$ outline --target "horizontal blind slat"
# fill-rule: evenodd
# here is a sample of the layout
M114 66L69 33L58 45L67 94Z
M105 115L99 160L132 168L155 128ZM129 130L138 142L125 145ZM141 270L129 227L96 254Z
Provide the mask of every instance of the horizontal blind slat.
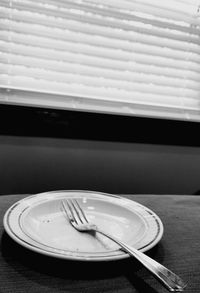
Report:
M185 25L182 23L178 25L179 24L172 23L168 21L168 23L166 19L159 20L160 18L155 19L142 17L142 15L138 16L138 12L134 14L135 11L131 11L131 13L128 13L129 11L125 13L120 10L116 10L115 6L115 10L111 9L108 9L109 6L106 7L101 5L92 6L87 4L87 5L83 4L83 2L78 1L78 3L69 1L60 1L58 2L54 0L43 0L43 4L44 3L54 4L56 6L62 3L62 7L68 8L74 8L74 9L83 11L87 12L89 11L94 14L97 15L97 14L106 17L110 17L115 18L119 20L120 19L128 21L135 21L137 22L150 24L157 27L171 29L179 31L186 31L192 34L197 34L198 36L198 31L195 26L189 27ZM194 24L193 22L192 20L192 24ZM166 7L165 10L166 12Z
M181 73L184 74L184 78L195 82L196 80L199 84L199 78L200 72L195 72L190 69L190 72L187 68L182 68L182 71L177 71L173 72L168 66L168 72L166 67L164 72L161 68L155 68L153 70L149 69L145 72L145 68L139 65L137 67L135 63L128 62L130 63L128 64L125 62L119 61L118 63L115 61L112 62L102 58L98 58L98 61L94 58L88 57L89 60L86 60L85 55L81 56L80 54L66 53L64 54L63 59L61 59L62 55L57 56L57 60L51 56L44 56L45 52L43 54L44 59L38 58L42 57L41 50L39 50L40 55L36 58L36 53L34 48L33 56L29 51L29 56L26 56L26 52L21 56L15 52L11 54L10 53L2 53L2 55L6 61L6 63L11 62L14 64L26 64L30 67L38 63L40 67L47 68L53 68L57 71L59 71L59 65L62 64L64 69L62 69L68 71L68 66L78 65L86 67L82 67L87 71L88 70L92 71L98 70L100 73L109 75L115 74L115 71L121 74L124 72L132 74L134 73L149 73L150 70L152 74L156 75L158 76L154 78L159 78L160 75L167 78L169 76L174 75L177 79ZM3 47L1 51L3 52Z
M58 1L52 0L35 1L31 0L2 0L0 4L0 84L4 94L0 98L4 102L22 103L88 110L151 116L182 119L193 119L198 122L200 90L200 40L199 36L200 28L200 20L195 13L195 4L186 3L178 10L178 0L173 8L171 0L167 4L154 0L150 3L145 0L112 0L108 1L86 0L62 0ZM20 92L24 95L20 99ZM38 93L44 98L39 98Z
M127 102L115 102L106 100L88 99L86 96L84 99L84 103L81 102L81 98L78 96L71 96L51 95L51 93L45 94L40 94L40 99L38 99L37 92L33 91L20 90L16 91L15 89L8 91L0 88L0 99L5 103L9 103L11 102L18 105L21 104L34 106L53 107L64 109L74 109L78 108L84 111L86 109L85 104L88 111L94 111L111 113L115 112L116 113L124 115L124 114L153 117L164 117L172 119L177 119L186 120L185 111L178 106L173 108L169 106L161 107L163 106L149 104L147 109L146 104L142 103L138 104L131 104ZM187 111L191 113L191 117L195 117L195 120L198 121L199 117L198 111L195 109L187 110Z
M77 98L78 99L84 101L86 100L99 101L111 102L116 104L122 103L137 106L145 106L147 102L148 106L153 106L160 109L160 111L168 111L169 109L173 109L182 112L186 110L192 110L200 113L200 110L196 107L198 104L198 100L189 99L185 98L186 104L180 108L180 104L182 104L181 99L176 99L176 102L172 104L171 101L174 97L169 96L168 99L164 100L157 97L159 103L154 103L151 98L152 98L150 94L148 94L149 99L148 102L146 100L141 100L140 93L136 93L136 99L130 99L124 100L122 96L120 98L120 94L118 91L118 99L115 100L114 96L107 99L105 99L105 95L100 96L101 92L100 91L99 97L93 94L90 96L89 94L81 96L77 95L75 88L74 89L74 93L72 89L67 96L65 93L59 93L55 91L53 92L49 90L43 93L42 91L38 91L41 96L45 96L47 100L55 100L55 97L59 101L59 97L64 101L70 98L72 101ZM8 91L6 86L1 86L0 92L2 92L6 95L10 96L15 95L19 97L25 93L26 93L25 99L30 95L38 97L37 92L34 87L35 80L31 80L30 78L25 79L29 85L32 81L33 89L29 88L28 91L25 86L19 88L13 86L12 85ZM82 86L83 92L85 93L87 89L92 91L90 87ZM0 76L0 81L6 82L6 76ZM64 86L69 87L69 84ZM149 108L146 108L147 113ZM96 92L96 89L93 91Z
M199 20L197 19L194 20L193 16L191 16L191 15L178 10L172 10L162 9L162 5L156 7L150 4L146 5L140 2L136 1L133 2L121 0L111 0L107 1L105 0L101 0L101 4L115 8L117 7L118 9L125 10L134 10L148 14L155 15L153 16L165 18L172 19L175 21L179 20L180 21L184 21L188 23L192 23L199 24ZM98 0L88 0L85 2L98 4Z
M11 84L10 89L18 89L34 91L36 87L37 88L36 92L41 93L49 93L57 95L61 95L66 96L66 92L68 93L67 95L76 96L80 97L79 93L81 92L81 99L84 101L85 98L97 100L113 101L115 103L124 102L124 103L149 105L166 106L174 108L178 107L182 104L180 98L176 96L176 97L170 95L163 99L162 95L156 95L156 96L151 93L147 93L135 92L134 97L130 92L113 88L103 88L88 86L85 84L81 84L73 83L69 84L65 83L52 83L42 80L39 82L35 79L26 76L24 79L25 82L23 84L21 77L11 76ZM0 75L0 80L3 84L5 89L7 88L6 79L7 75Z
M107 43L103 42L99 40L98 47L96 43L84 42L84 38L77 38L76 34L72 34L71 39L69 36L69 40L64 40L64 41L56 39L34 35L12 32L7 31L0 28L0 40L8 42L12 41L12 43L20 44L24 45L57 50L58 51L70 51L82 53L88 55L98 56L102 56L114 59L128 60L132 53L141 53L147 55L157 56L179 60L185 60L188 58L188 54L190 54L190 61L197 63L200 63L200 53L196 54L189 52L187 47L186 50L188 51L173 50L169 48L165 47L166 48L151 45L143 44L137 42L133 43L127 42L121 42L117 40L115 42L108 39Z
M22 32L23 34L27 33L29 37L31 30L31 35L35 36L43 36L49 38L53 37L58 40L66 41L70 40L74 41L74 40L87 38L87 43L92 43L97 46L102 45L108 46L113 43L112 47L116 39L110 39L109 36L105 38L100 36L91 35L91 36L86 35L79 32L78 34L67 30L66 29L64 37L63 35L63 31L58 29L49 29L39 25L31 26L26 25L19 23L13 23L13 22L9 24L11 30L18 33ZM185 48L185 52L195 53L195 57L199 55L199 47L195 44L189 43L185 43L185 46L173 42L171 43L165 39L161 44L161 40L157 39L147 38L145 36L145 44L150 44L156 46L156 45L160 47L160 45L163 50L167 47L170 49L180 50ZM8 27L8 23L4 22L5 21L0 20L1 29L6 30L9 32ZM128 41L131 48L131 43L140 42L140 39L133 35L133 39ZM118 42L116 40L115 49ZM169 46L166 46L168 42Z
M139 22L132 23L124 22L123 18L120 22L119 18L100 18L94 15L84 16L86 15L74 13L73 11L66 11L57 13L51 9L49 10L45 7L39 11L36 9L24 11L24 7L20 8L19 6L17 10L12 12L12 18L9 20L16 20L21 21L22 19L28 22L38 24L48 25L53 27L57 26L64 29L68 25L72 31L76 29L76 21L83 25L82 29L87 28L90 23L90 31L93 27L93 30L97 30L101 31L101 34L108 32L101 30L105 27L110 28L127 31L133 31L147 35L158 36L182 41L189 40L193 42L199 44L199 30L194 25L187 27L187 31L180 33L182 26L179 30L174 27L170 28L167 22L163 28L157 26L150 23L146 26ZM1 9L2 12L2 16L9 15L10 9ZM73 29L72 22L74 22L74 27Z
M58 38L59 38L59 30L56 30L55 33L56 33ZM69 40L70 38L71 32L67 32L65 35L66 38L66 35L69 35ZM159 55L158 58L156 54L155 56L155 64L156 62L157 57L159 61L160 63ZM40 27L38 28L37 26L37 30L41 32L42 31L42 27ZM196 59L198 59L198 56L200 55L196 54L195 55ZM61 37L61 39L63 35L62 31L60 31ZM49 30L49 34L50 36L50 31L52 34L52 30ZM190 46L192 45L188 44L188 48L192 47ZM190 51L190 55L193 56L194 56L191 52ZM178 63L180 61L177 61L177 65ZM48 31L48 30L45 30L45 32ZM174 64L175 66L176 68L176 64ZM23 32L24 34L24 29ZM73 39L73 34L72 37ZM28 34L28 31L27 32ZM196 60L195 61L196 63Z
M190 96L192 98L198 98L200 94L196 91L188 88L181 87L175 91L172 87L168 86L164 86L152 84L143 83L142 86L138 82L131 83L126 81L109 79L110 78L98 78L94 76L81 75L77 73L73 74L74 73L68 73L60 71L56 73L49 70L40 69L32 67L30 68L22 66L9 66L10 77L16 76L14 77L18 78L20 76L24 78L28 76L38 81L41 80L45 81L45 80L49 82L49 86L51 87L53 86L50 82L58 82L61 86L66 83L70 84L85 85L98 88L104 88L105 91L113 89L114 90L121 90L125 92L129 92L133 97L133 93L140 91L142 93L148 93L156 95L162 94L164 96L172 95L176 92L176 97ZM56 75L57 79L54 79Z

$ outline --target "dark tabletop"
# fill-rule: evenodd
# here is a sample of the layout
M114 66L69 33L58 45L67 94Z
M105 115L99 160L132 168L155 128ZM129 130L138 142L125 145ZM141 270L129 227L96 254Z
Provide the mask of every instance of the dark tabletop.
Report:
M0 293L25 292L31 293L34 292L40 293L50 292L54 293L58 292L109 293L144 293L169 292L135 260L132 258L122 260L107 262L82 262L57 259L38 254L23 247L13 241L5 232L3 226L3 216L7 209L14 203L28 195L6 195L0 197L0 235L1 239L0 246ZM180 276L183 280L188 282L188 286L185 290L186 293L200 292L200 196L174 195L125 195L123 196L134 200L153 210L162 220L164 227L164 235L160 242L154 248L147 252L147 254Z

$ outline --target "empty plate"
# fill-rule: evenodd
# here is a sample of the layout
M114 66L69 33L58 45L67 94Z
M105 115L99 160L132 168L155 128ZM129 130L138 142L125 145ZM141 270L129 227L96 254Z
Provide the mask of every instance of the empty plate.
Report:
M146 207L134 201L119 196L96 192L88 191L59 191L42 193L27 197L11 206L6 213L4 217L4 227L8 234L17 242L27 248L46 255L66 259L91 261L114 260L129 257L129 255L120 249L118 245L106 237L97 233L95 235L79 232L72 227L61 207L61 200L68 198L75 198L79 203L85 212L89 220L96 225L102 230L114 236L120 240L144 252L148 250L158 243L163 234L163 226L159 217L152 211Z

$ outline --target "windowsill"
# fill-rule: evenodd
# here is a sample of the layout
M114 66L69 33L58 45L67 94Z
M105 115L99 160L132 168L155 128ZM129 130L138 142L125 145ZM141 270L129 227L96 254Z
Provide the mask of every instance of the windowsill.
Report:
M200 123L187 121L181 121L161 119L135 117L115 115L91 113L63 110L46 109L21 106L4 105L0 105L0 135L32 136L41 137L53 137L77 139L113 141L142 143L175 145L196 146L200 146L200 141L197 134L199 133L200 127Z

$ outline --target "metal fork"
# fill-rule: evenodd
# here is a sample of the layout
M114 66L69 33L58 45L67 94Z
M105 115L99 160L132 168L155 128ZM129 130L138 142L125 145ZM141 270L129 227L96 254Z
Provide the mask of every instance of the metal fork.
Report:
M62 206L65 213L71 224L74 228L80 232L97 232L107 237L116 243L126 252L131 256L135 257L142 264L171 292L179 292L183 291L187 284L178 276L171 271L145 254L138 250L128 245L117 239L113 236L101 230L94 224L89 222L83 210L80 205L76 199L66 199L61 201Z

